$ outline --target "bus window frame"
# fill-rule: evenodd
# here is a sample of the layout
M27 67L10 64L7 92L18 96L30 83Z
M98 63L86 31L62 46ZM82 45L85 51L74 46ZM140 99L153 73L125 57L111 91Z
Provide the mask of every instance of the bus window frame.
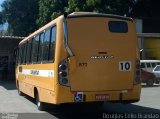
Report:
M28 39L28 43L31 44L31 47L29 55L28 62L25 64L33 64L32 61L32 53L33 45L33 41L34 37L32 37ZM30 42L32 43L29 43ZM28 53L28 50L27 51ZM27 55L28 55L28 54L27 53Z
M44 39L43 39L43 44L42 45L43 48L42 49L43 50L43 53L42 53L42 62L44 64L48 63L48 58L49 58L49 46L48 46L48 56L47 56L47 60L44 60L43 54L44 55L44 41L45 41L45 38L46 37L45 35L47 30L50 30L50 33L49 34L50 34L50 36L49 36L49 43L50 43L50 37L51 37L51 27L50 27L44 30ZM50 44L49 44L50 45Z
M28 46L28 41L27 41L23 43L24 45L24 50L23 63L21 64L26 65L26 57Z
M30 47L29 49L28 47L30 43L29 44L30 40L31 39L27 39L28 45L27 46L26 59L26 64L30 63L28 61L28 55L29 51Z
M43 49L44 47L42 43L42 48L43 46L42 50L42 59L41 63L44 64L50 63L54 63L55 59L55 53L54 56L53 60L49 60L50 48L51 37L52 33L51 35L51 29L54 27L56 27L56 34L55 45L56 46L57 37L57 24L56 23L46 29L44 31L44 37L43 44L45 39L45 34L46 30L49 30L50 28L50 35L49 42L49 46L48 59L47 60L43 60ZM57 48L55 46L55 49ZM54 52L55 52L55 51L54 50Z
M35 64L39 64L41 62L38 62L38 58L39 48L39 40L40 42L39 34L36 34L34 37L33 41L32 41L32 63ZM36 37L38 37L38 47L36 55L36 61L33 61L34 56L33 58L34 55L34 51L33 53L34 49L33 48L35 48L34 45L36 44L34 44L36 40Z
M48 61L50 63L54 63L55 59L55 51L56 47L57 35L57 25L56 24L51 27L50 37L49 48ZM53 51L54 49L53 54L54 52L53 56L53 59L50 59L51 48L52 34L53 32L52 31L55 27L55 41L54 39L55 43L54 46L55 44Z
M18 61L17 65L21 65L24 64L22 65L31 64L39 64L54 63L55 59L55 55L57 36L57 25L55 24L50 27L46 29L42 32L37 34L30 38L26 41L18 46ZM48 46L49 44L48 49L49 49L47 55L48 53L47 60L43 60L43 56L44 46L43 44L45 39L45 34L46 30L49 30L49 39ZM52 29L55 28L56 28L55 33L55 41L54 39L55 43L54 50L53 59L49 60L50 56L51 45L52 37ZM35 39L37 36L38 38L38 52L36 56L37 56L36 61L33 61L33 50ZM40 44L41 46L41 55L39 58L40 52ZM29 44L31 44L31 48L28 48ZM43 37L41 40L41 36L43 33ZM30 54L29 52L30 50ZM29 55L29 59L28 57ZM40 61L39 59L40 57Z
M37 63L42 63L42 59L43 51L43 41L45 37L45 31L44 31L40 33L39 34L39 38L38 51L38 58L37 56L38 60ZM41 53L40 50L40 46L41 48ZM43 38L42 39L42 37L43 37ZM40 60L39 61L39 59L40 59Z
M20 60L20 64L23 65L23 61L24 49L24 43L22 43L20 48L21 50Z

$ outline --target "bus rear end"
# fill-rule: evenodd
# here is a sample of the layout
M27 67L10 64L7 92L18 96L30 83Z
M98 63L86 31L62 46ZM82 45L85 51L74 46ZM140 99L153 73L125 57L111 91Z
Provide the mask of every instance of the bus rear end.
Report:
M57 103L76 102L85 102L106 101L135 102L140 99L140 89L141 91L140 82L140 71L139 56L139 52L136 34L134 23L131 19L122 17L105 15L95 14L85 15L72 15L68 16L64 22L64 34L68 34L66 36L65 43L66 51L68 51L68 57L59 63L59 82L62 87L58 90L64 95L57 95ZM65 65L67 68L62 67ZM63 72L63 68L66 70Z

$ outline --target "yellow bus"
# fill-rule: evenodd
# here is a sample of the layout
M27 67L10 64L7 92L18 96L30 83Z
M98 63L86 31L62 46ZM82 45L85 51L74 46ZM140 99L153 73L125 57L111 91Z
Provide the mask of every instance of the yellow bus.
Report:
M75 12L75 13L62 15L33 33L20 42L16 52L17 56L16 61L16 83L19 95L23 93L35 98L39 110L43 110L45 103L53 104L57 105L67 103L81 103L79 104L102 102L108 101L109 102L115 102L130 103L139 101L141 92L140 79L140 70L139 51L135 28L133 19L121 16L96 13Z

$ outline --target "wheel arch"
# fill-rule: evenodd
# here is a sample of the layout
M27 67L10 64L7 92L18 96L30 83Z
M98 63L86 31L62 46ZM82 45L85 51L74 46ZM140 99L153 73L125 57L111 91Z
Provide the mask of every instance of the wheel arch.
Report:
M37 93L39 95L37 87L34 87L34 98L36 98Z

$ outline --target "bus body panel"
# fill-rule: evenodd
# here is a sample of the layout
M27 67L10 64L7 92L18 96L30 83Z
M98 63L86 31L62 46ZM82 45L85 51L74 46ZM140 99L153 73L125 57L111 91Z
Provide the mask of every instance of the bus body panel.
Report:
M65 18L61 16L50 23L46 25L23 40L19 45L23 44L29 39L51 27L56 24L57 28L56 40L55 49L55 55L54 62L40 62L36 63L24 64L18 63L16 69L16 83L20 90L24 93L34 98L35 98L35 88L38 92L39 96L41 102L56 104L69 103L73 103L77 102L75 99L76 94L80 92L84 94L85 98L82 102L109 101L122 101L129 100L132 102L140 100L140 84L133 84L135 76L135 70L136 60L139 59L138 50L134 25L133 26L132 20L111 18L109 17L97 17ZM122 21L127 22L128 26L128 33L113 33L109 32L108 25L108 21ZM59 79L59 64L65 60L67 61L68 73L68 77L69 85L67 86L60 84ZM66 39L64 35L64 21L68 22L67 23L68 39L68 44L74 55L75 56L71 56L67 51L66 44ZM37 76L35 69L36 70L51 70L54 72L54 76L48 75L48 77L41 76ZM120 71L120 67L121 63L126 63L126 61L130 63L129 71ZM98 100L94 97L97 95L109 95L109 98L101 100ZM23 70L32 73L32 75L27 75ZM97 56L106 56L105 57L94 58ZM20 66L22 69L22 72L19 72Z
M136 37L135 33L135 29L132 21L125 21L128 25L128 33L113 33L109 31L108 22L111 21L124 21L119 19L107 18L103 18L89 17L87 18L75 18L67 20L68 36L68 42L71 49L75 57L76 63L76 67L75 71L69 74L69 78L72 91L99 91L114 90L133 89L133 83L135 72L136 51L137 45ZM120 71L120 62L130 62L130 71ZM101 58L94 58L97 56L102 56ZM104 58L104 56L108 58Z
M84 102L84 103L87 102L96 102L103 101L114 102L118 102L125 103L130 102L130 103L139 101L140 99L141 90L141 86L139 83L138 85L134 85L132 89L133 90L129 90L125 92L120 91L122 90L112 91L84 91L80 92L85 96L85 99L82 100L81 103ZM56 104L71 103L77 103L79 102L75 101L75 97L76 93L77 93L79 92L70 91L70 88L68 87L62 86L58 86L57 84L56 88L57 86L56 90L57 94L56 100ZM107 97L109 98L105 99L100 100L96 99L96 95L102 95L100 96L107 95L109 96Z
M43 100L45 102L50 102L50 103L54 101L55 102L53 99L55 99L55 92L54 94L55 89L54 70L54 64L52 63L46 63L48 64L43 64L43 67L41 64L23 65L18 66L22 68L22 72L19 72L18 75L18 81L20 90L24 93L34 98L34 89L36 88L39 94L41 100ZM52 73L54 74L51 74Z

